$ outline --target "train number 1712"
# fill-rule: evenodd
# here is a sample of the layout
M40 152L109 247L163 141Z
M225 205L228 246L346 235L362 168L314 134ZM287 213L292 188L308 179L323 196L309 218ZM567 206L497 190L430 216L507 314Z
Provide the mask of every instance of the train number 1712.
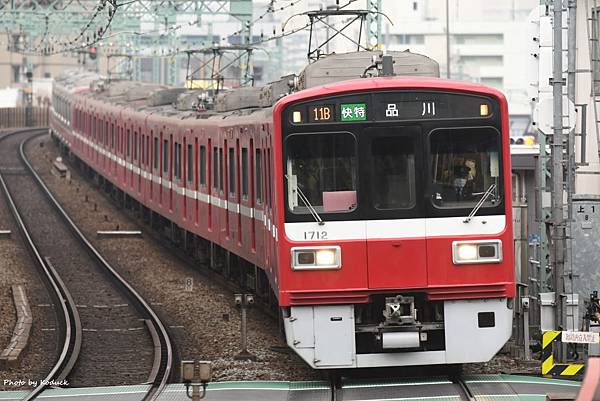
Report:
M305 231L304 234L304 239L307 240L320 240L327 239L328 235L329 234L325 231Z

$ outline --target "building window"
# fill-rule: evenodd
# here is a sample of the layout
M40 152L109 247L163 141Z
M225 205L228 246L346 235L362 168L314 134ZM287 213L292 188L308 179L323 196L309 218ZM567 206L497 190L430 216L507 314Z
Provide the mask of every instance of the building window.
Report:
M594 87L593 93L596 95L600 94L600 24L600 7L592 9L592 14L591 23L592 27L591 38L588 44L593 47L591 53L593 79L592 80Z
M503 45L503 34L453 34L454 43L458 44L471 45Z
M481 83L485 85L486 85L501 89L503 85L503 77L482 77L481 79Z
M389 35L389 39L390 45L421 45L425 43L425 36L420 34L393 34Z
M20 82L21 78L20 65L12 65L12 68L13 82L16 83Z

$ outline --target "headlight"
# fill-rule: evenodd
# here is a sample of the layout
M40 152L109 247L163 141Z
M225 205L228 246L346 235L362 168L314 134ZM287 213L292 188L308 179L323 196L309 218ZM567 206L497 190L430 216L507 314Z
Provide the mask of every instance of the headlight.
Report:
M478 241L454 241L452 244L452 255L454 264L493 263L498 263L502 261L502 242L499 240L482 240Z
M341 268L341 248L338 246L318 246L314 247L295 247L291 249L292 265L292 270L304 270L335 269Z

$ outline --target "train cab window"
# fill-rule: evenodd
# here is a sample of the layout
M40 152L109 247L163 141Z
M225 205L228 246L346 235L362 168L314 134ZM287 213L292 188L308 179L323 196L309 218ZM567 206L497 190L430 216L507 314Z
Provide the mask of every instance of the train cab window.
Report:
M248 194L248 148L242 148L241 155L241 187L242 197L247 200Z
M224 176L224 172L223 153L223 149L219 147L219 189L222 194L224 188L223 184L224 180L223 174Z
M199 151L200 151L199 160L199 166L200 174L199 179L200 185L206 185L206 147L203 145L201 145Z
M134 133L133 152L133 156L136 161L138 157L138 133L136 130Z
M236 193L236 175L237 165L235 155L235 148L229 148L229 159L228 163L229 175L229 194L233 197Z
M371 193L370 197L375 208L379 210L402 209L412 208L415 204L416 200L415 173L415 146L412 138L396 135L392 136L377 137L372 140L370 157L371 167Z
M214 189L218 189L218 177L219 173L218 156L218 148L214 146L213 151L213 185Z
M438 209L457 208L473 208L485 195L486 199L482 204L483 208L496 206L500 203L501 182L500 178L501 168L499 161L500 141L499 132L493 128L476 128L437 129L431 132L429 137L430 145L430 191L432 204Z
M255 161L255 182L256 204L262 204L263 201L262 188L263 181L262 176L262 167L261 150L256 148L255 154L256 152Z
M298 134L289 136L285 142L285 165L284 180L287 191L287 207L293 214L311 214L313 207L318 213L345 212L351 212L357 208L357 160L356 139L353 134L339 132L320 134Z
M154 143L153 162L154 170L158 170L159 166L159 139L158 137L154 137Z
M187 148L187 181L191 183L192 181L193 183L194 175L193 171L194 169L194 162L193 145L188 143Z
M163 174L167 174L169 170L169 143L167 139L163 139Z

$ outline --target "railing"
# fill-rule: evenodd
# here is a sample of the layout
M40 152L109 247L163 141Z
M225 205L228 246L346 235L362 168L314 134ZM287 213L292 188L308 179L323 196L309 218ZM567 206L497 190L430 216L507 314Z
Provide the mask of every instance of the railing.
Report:
M0 129L27 127L44 127L48 126L48 117L49 107L15 107L13 108L0 108Z

